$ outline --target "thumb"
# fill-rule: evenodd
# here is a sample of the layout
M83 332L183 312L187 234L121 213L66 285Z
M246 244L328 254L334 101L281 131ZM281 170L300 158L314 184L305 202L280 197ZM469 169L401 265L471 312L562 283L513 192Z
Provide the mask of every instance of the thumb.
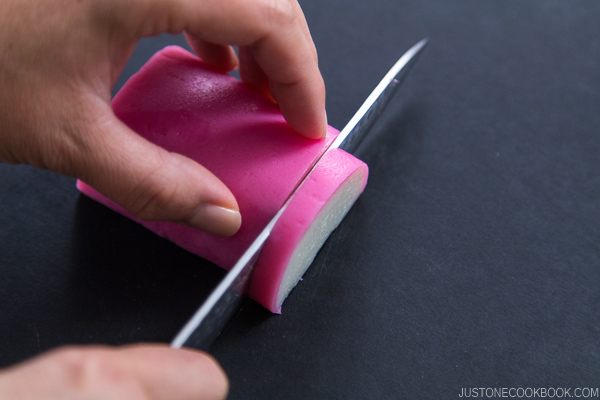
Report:
M218 178L205 168L189 158L168 151L151 143L134 132L118 119L110 109L103 113L104 117L97 121L86 136L92 142L87 147L85 154L75 165L75 174L83 180L139 218L149 220L164 220L183 223L213 233L226 236L233 235L241 226L241 217L237 203L232 193Z

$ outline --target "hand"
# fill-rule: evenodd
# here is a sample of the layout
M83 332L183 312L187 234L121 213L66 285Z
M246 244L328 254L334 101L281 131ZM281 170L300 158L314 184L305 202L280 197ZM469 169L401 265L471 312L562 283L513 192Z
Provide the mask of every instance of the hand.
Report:
M238 205L233 195L222 182L202 166L183 156L165 151L137 135L115 117L110 106L112 88L139 37L165 33L186 32L194 49L209 63L224 70L234 69L238 61L230 45L240 46L240 70L242 79L272 94L291 126L306 137L322 137L326 128L324 84L318 69L316 51L302 12L296 0L4 0L0 12L0 161L31 164L81 178L139 218L176 221L219 234L230 235L237 231L241 223Z
M212 400L225 398L228 390L227 378L214 360L205 354L187 350L177 350L161 346L135 346L118 349L104 348L68 348L56 350L14 367L0 372L0 398L5 399L35 400L52 399L77 400L123 400Z

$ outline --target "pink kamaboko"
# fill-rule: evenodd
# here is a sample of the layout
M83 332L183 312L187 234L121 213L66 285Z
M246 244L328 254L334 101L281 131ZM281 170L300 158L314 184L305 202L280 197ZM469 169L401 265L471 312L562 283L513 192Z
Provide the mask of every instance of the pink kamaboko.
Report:
M228 186L238 201L243 222L239 232L231 237L221 237L171 222L145 221L134 218L121 207L81 181L77 184L81 192L140 223L153 232L228 270L282 205L297 183L336 136L338 131L330 127L325 139L315 140L302 137L289 128L276 105L259 93L233 77L213 70L195 56L180 47L167 47L156 54L125 85L113 100L115 114L131 128L145 138L171 151L182 154L198 162L210 170ZM311 175L296 194L262 251L255 268L248 291L249 296L273 312L279 313L284 300L300 279L329 235L338 225L364 189L369 174L366 164L342 150L331 150L323 157Z

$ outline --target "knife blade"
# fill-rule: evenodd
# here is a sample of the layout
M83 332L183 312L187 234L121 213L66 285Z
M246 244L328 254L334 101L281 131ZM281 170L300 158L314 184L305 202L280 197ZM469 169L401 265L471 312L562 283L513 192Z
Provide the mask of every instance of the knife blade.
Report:
M285 211L298 189L303 184L324 154L334 148L339 148L352 153L358 146L378 116L385 107L416 60L418 55L427 43L427 39L422 39L402 55L390 69L335 139L322 153L296 185L282 206L195 313L178 333L171 343L171 347L177 348L186 347L207 350L239 308L251 275L255 261L278 221Z

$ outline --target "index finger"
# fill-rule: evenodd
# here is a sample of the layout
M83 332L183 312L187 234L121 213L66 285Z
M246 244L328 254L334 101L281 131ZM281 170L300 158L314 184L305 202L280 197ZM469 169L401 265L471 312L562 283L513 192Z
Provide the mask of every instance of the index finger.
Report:
M282 112L289 124L302 135L313 138L320 138L326 133L325 89L323 79L319 70L314 44L309 34L303 14L296 0L203 0L152 0L145 2L147 13L137 13L141 32L148 34L185 31L199 39L211 43L222 45L237 45L247 47L258 65L266 75L273 95L278 102Z
M293 28L276 32L270 32L268 36L249 47L250 54L265 74L269 82L269 86L272 94L279 104L282 112L292 127L306 136L316 138L324 136L326 128L325 97L325 88L323 79L318 68L316 53L312 40L303 26L304 20L302 16L298 14Z

